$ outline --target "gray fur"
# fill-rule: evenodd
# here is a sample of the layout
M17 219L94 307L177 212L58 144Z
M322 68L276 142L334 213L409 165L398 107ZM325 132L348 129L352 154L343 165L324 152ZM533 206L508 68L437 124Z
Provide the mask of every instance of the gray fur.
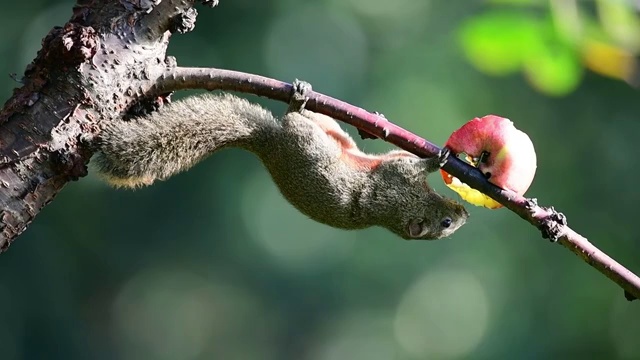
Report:
M232 95L207 95L189 97L165 107L154 114L127 122L110 123L101 134L100 143L101 150L96 159L100 171L113 185L131 187L147 185L187 169L207 156L224 147L241 147L254 153L261 159L285 198L300 211L312 219L337 228L358 229L381 225L405 239L436 239L448 236L465 223L468 213L461 205L434 192L426 180L426 175L439 169L439 158L422 159L411 156L389 159L373 170L359 169L341 160L342 148L315 123L322 115L305 111L287 113L279 123L270 112L257 105Z

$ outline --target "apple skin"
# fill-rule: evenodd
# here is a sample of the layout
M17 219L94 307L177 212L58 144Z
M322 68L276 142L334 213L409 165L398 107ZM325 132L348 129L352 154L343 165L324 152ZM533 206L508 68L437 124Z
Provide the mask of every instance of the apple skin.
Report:
M481 118L474 118L453 133L445 144L454 154L465 153L488 179L488 181L504 189L509 189L520 195L524 194L531 184L535 175L537 164L535 149L528 135L516 128L511 120L495 115L488 115ZM490 201L488 203L476 204L491 208L502 207L498 203L487 197ZM441 171L443 178L449 186L452 182L452 178L446 171ZM488 153L481 162L475 163L484 152Z

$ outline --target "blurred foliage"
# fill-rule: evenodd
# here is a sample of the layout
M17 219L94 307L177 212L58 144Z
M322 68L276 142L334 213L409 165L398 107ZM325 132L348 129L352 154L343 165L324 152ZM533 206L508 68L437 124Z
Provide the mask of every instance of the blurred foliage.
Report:
M28 359L443 359L578 358L640 359L640 305L624 301L621 289L564 249L543 240L533 228L508 211L470 207L471 220L450 239L432 242L405 242L380 229L346 232L311 222L284 201L258 161L249 153L228 149L183 174L139 191L118 191L105 186L94 174L68 185L0 259L0 359ZM320 91L384 115L440 145L454 129L473 117L493 113L510 118L532 138L538 153L538 175L527 194L566 213L573 227L638 274L640 246L634 226L640 195L635 189L640 165L635 154L635 135L640 133L638 92L632 87L639 39L637 10L630 1L511 1L377 0L272 1L223 0L215 10L201 8L195 32L173 37L169 51L181 65L213 66L252 72L284 80L305 79ZM50 27L63 24L71 15L72 0L4 3L0 18L4 30L0 40L0 73L23 73ZM366 151L381 151L390 147L378 141L358 141ZM0 92L5 100L17 85L7 76ZM455 198L435 175L432 181L437 190ZM251 97L279 113L284 105Z
M486 73L496 75L507 75L521 70L532 86L544 94L557 96L569 94L576 89L582 78L582 69L586 68L599 74L638 85L638 71L636 58L640 50L640 19L637 15L637 3L621 0L598 0L590 1L568 0L493 0L487 2L496 4L465 21L459 32L459 41L469 61L477 68Z

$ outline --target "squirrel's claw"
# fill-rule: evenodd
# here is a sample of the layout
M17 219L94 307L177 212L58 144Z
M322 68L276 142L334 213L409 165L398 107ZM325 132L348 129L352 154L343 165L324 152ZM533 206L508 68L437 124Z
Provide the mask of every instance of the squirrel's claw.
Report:
M295 79L292 84L293 90L289 103L288 112L298 112L302 111L305 107L308 100L308 95L312 90L312 86L307 82L301 80Z
M450 149L446 147L444 147L439 151L438 155L439 163L440 167L442 167L446 164L451 153Z
M379 137L368 132L364 130L360 129L358 129L358 133L361 138L361 139L365 140L366 139L378 139ZM386 120L386 117L382 113L375 111L372 113Z

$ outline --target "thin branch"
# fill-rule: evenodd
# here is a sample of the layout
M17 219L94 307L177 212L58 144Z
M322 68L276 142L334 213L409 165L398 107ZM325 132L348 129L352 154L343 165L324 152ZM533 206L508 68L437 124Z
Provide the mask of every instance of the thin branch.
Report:
M470 186L486 194L503 205L540 230L544 238L558 242L623 288L629 301L640 297L640 278L590 243L587 239L568 227L565 216L552 208L539 207L535 199L527 199L510 191L504 190L490 183L478 169L452 156L442 168ZM288 103L292 92L291 84L260 76L235 71L207 68L174 68L168 70L157 80L152 92L158 94L187 89L226 90L253 94ZM439 147L375 114L333 98L316 92L311 92L306 109L333 117L417 155L424 157L436 156L441 151Z

